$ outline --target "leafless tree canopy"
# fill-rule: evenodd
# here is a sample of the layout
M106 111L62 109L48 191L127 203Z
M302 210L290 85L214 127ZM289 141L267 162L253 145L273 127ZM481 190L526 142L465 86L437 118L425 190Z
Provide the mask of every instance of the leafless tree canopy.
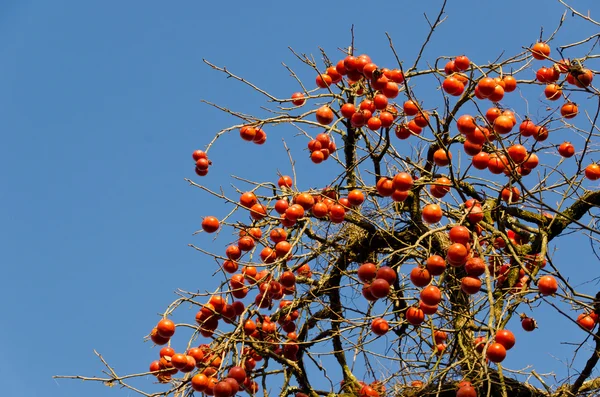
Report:
M600 93L592 80L597 73L599 33L572 43L558 43L555 39L566 17L600 27L599 21L561 1L566 10L555 29L524 45L521 52L480 65L463 56L443 56L431 61L421 58L445 16L443 7L427 20L431 29L416 60L400 59L391 37L386 37L398 63L378 66L377 59L354 53L354 32L350 45L335 54L320 53L317 57L291 52L315 74L316 81L302 81L291 67L284 65L302 89L291 98L279 98L222 66L205 61L212 70L262 93L269 117L258 117L209 102L205 103L233 116L237 123L217 132L204 149L193 153L198 175L212 174L210 149L225 139L241 139L261 145L273 127L284 124L298 132L293 139L307 145L313 162L340 170L326 189L299 191L294 173L277 181L255 182L239 178L239 197L209 189L198 176L188 184L224 200L232 211L222 219L205 218L202 233L235 234L235 242L224 252L211 252L192 246L218 263L214 291L177 291L177 299L165 310L163 319L169 319L174 311L188 311L189 322L176 324L174 336L169 321L162 320L147 338L159 346L151 372L127 375L119 374L98 354L106 367L104 377L66 376L127 388L146 396L189 396L195 393L227 397L237 393L313 397L339 394L366 397L401 396L463 396L546 397L600 395L600 379L593 376L600 353L600 331L597 327L600 299L578 292L568 281L565 264L553 262L552 248L557 236L576 233L596 247L599 236L597 211L600 195L594 180L600 179L600 166L596 165L599 132ZM514 329L518 326L536 333L534 319L522 314L534 306L570 318L589 358L584 368L572 368L575 376L559 380L538 372L525 361L520 369L502 366L503 355L510 355ZM437 103L421 102L414 83L428 79L440 87ZM164 349L186 329L192 334L185 351ZM308 152L286 147L293 171L296 158ZM543 93L544 109L533 109L537 103L526 96ZM141 389L130 382L139 376L146 379L147 388ZM521 106L508 108L506 98ZM563 142L565 135L566 130L574 143ZM231 374L244 367L245 376ZM582 346L572 346L575 355Z

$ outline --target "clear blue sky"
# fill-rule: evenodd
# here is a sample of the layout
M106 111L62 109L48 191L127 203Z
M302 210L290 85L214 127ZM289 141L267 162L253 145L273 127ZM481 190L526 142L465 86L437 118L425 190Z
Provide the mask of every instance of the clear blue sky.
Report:
M130 393L90 383L51 379L52 374L98 375L103 368L91 351L96 348L122 373L145 371L158 352L142 342L178 288L195 290L216 287L209 277L215 263L186 246L190 243L209 248L212 240L206 235L192 236L204 215L225 215L230 208L185 183L184 177L196 179L190 153L204 146L215 132L235 121L199 102L203 98L243 111L258 111L262 98L203 65L202 57L225 66L283 97L298 89L280 62L300 66L286 47L318 56L319 45L337 59L336 48L348 46L350 25L354 22L357 49L385 62L393 61L383 32L390 32L402 57L411 63L427 30L421 13L436 11L435 2L384 2L381 7L363 2L327 3L315 2L121 1L5 0L0 3L0 76L1 190L0 262L2 269L3 320L0 329L3 357L0 363L4 396L126 396ZM554 29L562 7L555 1L470 1L450 2L447 21L435 36L425 59L432 60L438 55L467 55L479 62L494 59L503 50L513 53L537 40L541 25ZM282 132L273 132L264 148L242 144L236 136L225 137L212 153L215 164L205 182L212 187L229 186L231 173L257 180L276 180L277 169L290 172L285 155L264 156L265 151L280 151ZM557 322L539 314L541 329L518 340L529 345L532 352L515 353L510 362L519 365L529 363L518 359L534 357L542 372L553 370L561 377L566 374L565 366L544 352L551 351L564 360L554 330ZM594 0L578 1L578 7L600 18L600 5ZM572 36L576 21L569 17L563 40L580 39L589 27ZM319 179L308 180L315 167L300 170L302 187L318 185ZM306 140L294 140L290 131L285 140L301 154ZM597 262L587 250L587 240L578 242L585 261ZM303 72L310 87L314 76ZM595 285L582 287L588 293L594 291ZM572 274L581 283L582 275Z

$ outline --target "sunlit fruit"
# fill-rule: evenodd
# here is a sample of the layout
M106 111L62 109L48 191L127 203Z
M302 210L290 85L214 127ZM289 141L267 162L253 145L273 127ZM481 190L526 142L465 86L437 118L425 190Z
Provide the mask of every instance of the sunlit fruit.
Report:
M556 293L558 289L558 284L555 278L549 275L546 275L539 278L538 283L538 287L540 294L545 295L552 295Z
M381 298L385 297L389 294L390 290L390 285L386 280L382 279L376 279L371 283L370 287L370 291L372 295L376 298Z
M443 257L437 255L433 255L428 257L426 261L426 265L427 269L432 276L438 276L444 273L446 267L446 263Z
M545 59L549 56L550 52L550 48L548 44L543 42L536 42L531 49L532 55L535 59L541 60Z
M424 314L422 310L418 308L414 307L409 307L406 312L405 316L407 321L411 324L417 326L415 325L420 325L424 320Z
M213 216L208 216L203 219L202 223L202 227L205 232L210 233L216 232L219 228L219 222L217 218Z
M442 209L439 205L435 204L427 204L422 211L422 217L425 223L436 223L440 221L443 215Z
M368 282L372 281L375 277L376 276L377 268L375 264L371 263L363 263L358 269L357 274L359 279L363 282Z
M423 302L429 305L436 305L441 302L442 296L441 292L439 288L433 285L429 285L421 290L420 297Z
M506 350L504 346L502 344L498 343L492 343L488 346L487 353L487 358L492 362L497 363L501 362L505 359L506 355Z
M515 345L516 341L514 334L510 331L505 329L500 329L502 330L498 330L495 336L495 341L503 346L507 350L509 350Z
M157 331L160 336L164 338L168 338L172 337L175 333L175 325L173 321L169 319L165 318L162 318L158 323L156 327Z
M389 324L388 323L385 319L381 318L376 318L371 324L371 329L373 333L380 336L384 335L388 332L389 328Z

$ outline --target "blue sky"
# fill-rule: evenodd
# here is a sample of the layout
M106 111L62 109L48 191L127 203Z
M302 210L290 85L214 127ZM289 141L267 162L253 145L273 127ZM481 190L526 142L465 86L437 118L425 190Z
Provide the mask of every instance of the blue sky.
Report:
M184 178L196 179L190 153L206 144L216 131L236 121L199 102L202 98L242 111L257 112L263 98L205 66L202 59L223 65L283 98L298 89L280 62L293 66L312 85L313 73L302 68L287 47L317 56L319 45L337 60L336 48L348 46L350 25L355 23L356 47L384 63L393 61L384 33L389 31L402 57L411 63L427 30L422 13L434 13L439 2L388 2L379 9L364 2L326 3L313 1L291 2L109 1L105 2L4 0L0 6L0 129L2 136L0 163L3 187L0 191L2 223L0 230L0 261L3 271L0 296L5 303L0 338L5 359L0 361L4 394L30 396L127 396L128 391L109 390L98 384L52 379L55 374L98 375L103 368L91 351L98 350L122 373L145 371L158 352L142 341L178 289L213 289L214 262L186 246L190 242L210 249L212 241L207 235L192 236L205 215L223 216L230 210L224 203L188 186ZM562 10L557 1L509 2L471 1L450 2L447 22L440 28L424 58L431 61L437 56L466 54L480 63L494 58L501 52L514 53L538 39L541 25L553 30ZM282 137L301 154L306 142L274 129L265 148L244 144L235 136L224 137L211 153L215 164L205 182L212 188L229 187L232 173L255 180L277 180L277 171L290 172L280 141ZM543 352L562 352L552 331L555 325L549 317L546 332L539 330L527 342L540 356L538 364L565 377L566 368ZM299 170L299 183L304 189L316 184L315 167L310 164ZM568 17L563 40L581 39L589 27L580 27ZM578 1L578 7L600 17L597 1ZM587 241L572 241L588 262L597 260L589 254ZM524 364L518 358L533 355L524 351L515 354L513 363ZM582 283L586 276L573 274L574 279ZM581 287L588 292L594 291L595 285Z

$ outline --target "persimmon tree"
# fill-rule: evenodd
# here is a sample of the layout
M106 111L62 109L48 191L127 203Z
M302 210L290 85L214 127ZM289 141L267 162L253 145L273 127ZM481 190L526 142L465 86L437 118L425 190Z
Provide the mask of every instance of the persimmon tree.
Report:
M72 376L127 388L146 396L232 396L238 393L307 397L341 394L363 397L402 396L552 396L599 395L600 379L592 374L600 355L599 298L582 293L569 283L569 264L553 261L553 246L562 234L575 233L597 245L599 234L597 211L600 201L598 155L600 93L593 81L598 63L598 33L571 43L554 42L565 15L554 31L524 43L522 52L486 63L473 54L443 55L425 64L421 56L444 15L443 6L416 60L403 59L390 36L387 40L397 62L389 65L378 64L377 56L355 53L354 44L334 55L321 51L320 62L307 55L291 52L316 78L305 82L288 66L300 89L279 98L231 71L205 61L214 70L264 95L269 117L258 117L208 102L237 121L216 133L203 149L192 152L198 178L188 179L189 184L223 200L231 211L222 219L203 213L201 238L232 241L224 252L211 252L192 246L215 262L214 291L181 291L154 327L149 327L148 339L158 347L148 372L119 376L105 360L108 377ZM536 373L525 361L520 368L505 368L501 363L517 342L512 331L554 332L536 327L530 308L539 307L571 319L572 332L595 345L585 366L562 383ZM291 172L261 183L239 178L235 197L208 186L213 168L210 149L228 139L240 145L264 144L276 126L298 132L287 149ZM319 167L335 169L338 175L326 186L299 189L294 170L296 157L307 155ZM423 100L417 82L432 81L439 91L438 101ZM580 23L600 26L600 22L564 4ZM135 377L147 377L147 390L130 384ZM186 322L172 322L174 312L185 313Z

